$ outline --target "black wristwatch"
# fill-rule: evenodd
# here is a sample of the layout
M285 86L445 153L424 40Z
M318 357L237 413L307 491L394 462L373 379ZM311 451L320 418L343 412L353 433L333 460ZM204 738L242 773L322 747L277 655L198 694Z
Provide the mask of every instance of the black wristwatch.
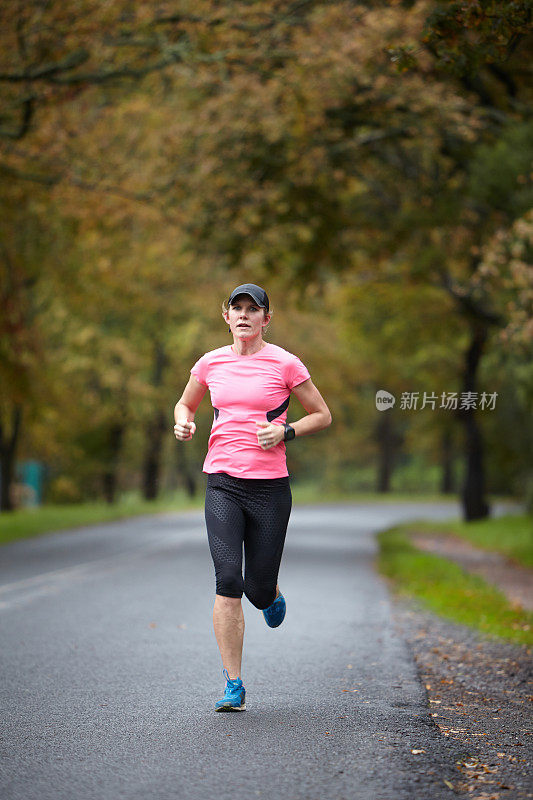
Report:
M295 430L290 424L286 423L284 425L285 432L284 437L284 441L289 441L295 438Z

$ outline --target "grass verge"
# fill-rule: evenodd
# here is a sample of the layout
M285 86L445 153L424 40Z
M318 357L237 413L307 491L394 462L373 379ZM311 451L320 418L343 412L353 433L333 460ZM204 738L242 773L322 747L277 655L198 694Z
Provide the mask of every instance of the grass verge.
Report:
M478 548L499 553L520 565L533 568L533 520L531 516L514 514L468 522L456 520L440 522L417 522L407 526L411 532L452 534L469 542Z
M414 530L416 526L402 525L380 532L377 537L379 545L378 566L381 572L391 580L398 594L418 598L429 610L454 621L474 628L491 637L498 637L520 644L533 645L533 613L513 608L501 592L478 576L468 573L458 565L444 558L416 549L408 539L408 530Z

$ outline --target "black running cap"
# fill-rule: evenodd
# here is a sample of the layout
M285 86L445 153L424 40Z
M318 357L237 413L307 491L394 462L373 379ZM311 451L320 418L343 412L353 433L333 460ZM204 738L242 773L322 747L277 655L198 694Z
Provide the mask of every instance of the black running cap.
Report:
M230 295L228 303L231 304L238 295L247 294L251 296L258 306L265 308L268 313L269 309L269 301L268 296L264 290L260 286L250 283L243 284L235 288Z

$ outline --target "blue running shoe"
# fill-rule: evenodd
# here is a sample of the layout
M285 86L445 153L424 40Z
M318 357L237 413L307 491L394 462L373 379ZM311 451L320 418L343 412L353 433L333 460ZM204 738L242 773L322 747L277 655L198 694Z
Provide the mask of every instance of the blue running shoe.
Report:
M281 591L270 606L263 610L263 614L268 626L274 628L280 625L284 619L286 611L286 603Z
M215 711L220 712L242 711L246 709L245 700L245 689L239 676L235 679L230 679L227 669L223 669L223 673L226 678L226 685L225 694L223 698L215 703Z

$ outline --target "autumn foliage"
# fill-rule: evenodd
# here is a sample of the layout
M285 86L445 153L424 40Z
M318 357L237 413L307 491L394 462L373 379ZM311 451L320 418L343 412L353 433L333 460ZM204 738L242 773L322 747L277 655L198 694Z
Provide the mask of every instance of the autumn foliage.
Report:
M172 437L172 407L197 356L227 342L219 305L234 285L248 279L267 285L276 307L270 338L303 358L332 409L336 423L327 435L304 443L294 458L294 472L329 486L371 464L379 490L392 488L395 469L406 454L448 468L449 448L463 463L463 502L467 519L486 515L485 491L525 492L533 483L524 442L512 432L512 407L521 415L532 399L531 190L532 128L528 111L531 90L524 65L530 52L527 3L481 3L217 2L206 0L178 4L116 0L106 4L71 0L62 4L6 3L1 12L0 84L3 111L0 121L0 167L4 184L1 219L0 420L3 508L8 508L16 458L35 457L50 465L50 486L67 475L72 499L103 494L111 502L120 488L141 486L147 498L179 480L193 492L206 441L177 449ZM480 417L474 413L379 417L372 400L377 389L433 388L433 382L460 390L492 389L507 397L504 416ZM203 418L207 433L211 411L204 400Z

